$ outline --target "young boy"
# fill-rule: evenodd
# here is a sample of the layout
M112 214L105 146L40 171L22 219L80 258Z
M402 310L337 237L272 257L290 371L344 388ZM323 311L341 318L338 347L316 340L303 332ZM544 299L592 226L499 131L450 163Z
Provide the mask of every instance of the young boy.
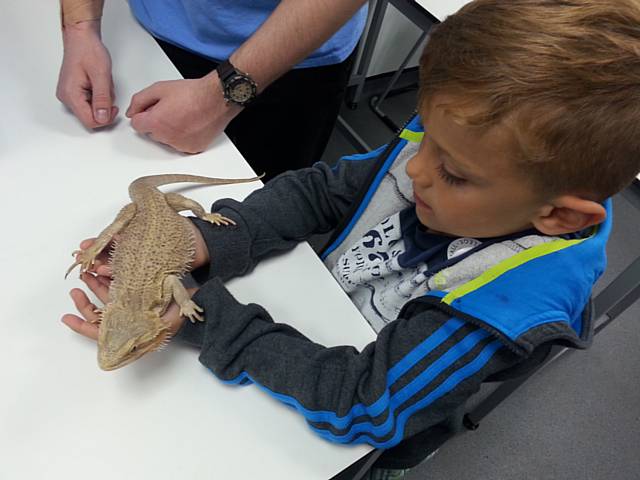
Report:
M583 349L591 342L593 326L584 312L594 283L605 268L605 245L611 226L609 197L629 184L640 169L640 7L635 0L509 1L477 0L450 17L434 31L421 59L421 84L417 117L388 145L368 154L342 158L333 169L323 164L279 176L242 202L227 199L216 202L212 209L236 221L237 227L215 227L194 218L198 252L193 274L201 286L193 298L205 311L205 323L182 322L174 308L168 313L180 338L201 348L200 361L224 381L239 384L255 383L298 410L320 436L339 443L366 443L385 449L445 423L487 378L526 360L538 347L556 342ZM313 234L335 232L321 258L379 336L361 352L349 346L324 348L286 325L275 323L261 306L237 303L222 282L250 271L262 259L290 249ZM83 293L73 292L74 302L89 318L93 307ZM79 317L66 316L65 322L75 330L95 334ZM104 296L106 287L91 275L82 276L92 290Z

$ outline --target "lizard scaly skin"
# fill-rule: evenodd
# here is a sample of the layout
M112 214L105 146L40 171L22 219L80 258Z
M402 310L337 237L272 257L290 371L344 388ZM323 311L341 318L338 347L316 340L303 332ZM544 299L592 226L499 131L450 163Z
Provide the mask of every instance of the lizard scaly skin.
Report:
M220 179L190 175L168 174L142 177L130 183L129 192L132 202L122 209L112 224L105 229L88 249L74 252L76 260L68 270L67 275L79 264L84 272L92 266L97 256L113 241L110 259L112 275L108 301L101 312L98 346L98 364L104 370L112 370L130 363L145 354L163 347L170 340L169 325L161 317L173 299L180 306L180 313L194 322L204 320L199 314L203 310L192 301L180 280L189 270L195 255L195 241L190 221L177 212L190 209L197 217L218 225L226 225L235 223L218 213L207 213L201 205L177 193L163 193L157 188L162 185L184 182L218 185L256 181L261 177L242 179ZM113 242L115 234L119 239Z

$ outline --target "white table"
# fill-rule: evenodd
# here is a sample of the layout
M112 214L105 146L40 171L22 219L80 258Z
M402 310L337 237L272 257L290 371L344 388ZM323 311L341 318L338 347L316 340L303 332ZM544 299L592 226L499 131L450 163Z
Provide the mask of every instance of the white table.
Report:
M166 351L149 355L119 371L103 372L97 368L95 345L60 324L60 317L74 308L67 291L82 284L75 276L64 282L63 275L80 240L97 234L127 201L127 184L138 176L155 173L179 172L224 177L250 176L254 174L227 138L218 139L208 151L198 156L182 156L135 134L126 118L108 131L89 133L54 98L61 51L57 1L23 0L4 3L0 45L3 68L0 80L0 197L3 229L0 238L0 282L2 346L0 356L0 479L145 479L256 478L327 479L371 450L367 446L348 447L331 444L314 435L300 416L254 387L226 387L197 361L197 351L174 342ZM264 263L249 277L232 281L228 286L240 301L262 303L276 320L291 323L315 341L329 345L352 344L360 348L375 338L372 331L306 243L287 255ZM148 35L133 22L125 2L106 1L103 38L112 53L119 108L124 111L132 94L157 80L180 78L175 70ZM196 188L185 193L208 207L215 199L226 196L242 198L259 184Z

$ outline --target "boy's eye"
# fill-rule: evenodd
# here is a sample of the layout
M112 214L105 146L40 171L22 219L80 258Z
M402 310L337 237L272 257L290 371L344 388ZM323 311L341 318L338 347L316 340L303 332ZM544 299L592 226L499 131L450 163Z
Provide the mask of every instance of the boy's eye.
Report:
M445 169L443 164L441 163L437 168L438 173L441 178L447 183L453 186L458 186L463 184L467 181L465 179L455 176L451 174Z

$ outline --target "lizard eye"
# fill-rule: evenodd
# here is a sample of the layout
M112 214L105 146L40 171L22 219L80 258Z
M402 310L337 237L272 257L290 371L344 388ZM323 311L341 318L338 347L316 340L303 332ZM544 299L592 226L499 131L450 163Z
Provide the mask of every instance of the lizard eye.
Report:
M131 353L132 353L136 352L137 348L138 347L134 345L131 349Z

